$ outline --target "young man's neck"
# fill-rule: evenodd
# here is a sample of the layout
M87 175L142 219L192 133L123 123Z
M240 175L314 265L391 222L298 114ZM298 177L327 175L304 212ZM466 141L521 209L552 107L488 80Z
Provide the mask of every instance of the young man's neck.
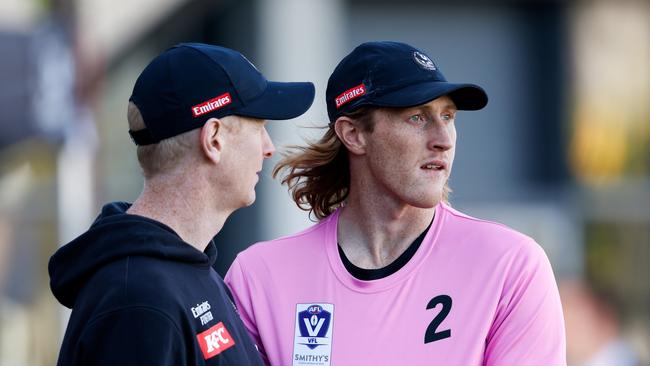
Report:
M153 179L146 181L142 192L126 213L147 217L160 222L170 227L180 236L182 240L199 250L203 252L211 240L221 229L230 212L218 209L218 202L214 202L213 197L209 192L204 192L197 180L181 177L167 177L163 179Z
M360 194L351 187L350 193L340 216L338 226L338 241L350 261L358 267L370 269L385 267L399 257L408 247L430 224L435 214L435 207L429 208L419 208L403 203L399 203L394 199L384 196L367 195L367 191Z

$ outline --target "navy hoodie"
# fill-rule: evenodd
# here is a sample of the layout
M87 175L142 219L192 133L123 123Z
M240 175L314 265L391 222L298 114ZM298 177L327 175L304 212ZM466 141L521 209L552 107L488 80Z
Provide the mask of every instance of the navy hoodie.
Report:
M188 245L169 227L159 222L141 216L126 214L129 203L112 203L104 206L101 213L87 232L58 250L50 259L49 270L52 292L62 305L73 309L59 355L57 365L263 365L258 352L237 314L227 289L221 278L211 267L216 258L216 248L212 241L203 253Z

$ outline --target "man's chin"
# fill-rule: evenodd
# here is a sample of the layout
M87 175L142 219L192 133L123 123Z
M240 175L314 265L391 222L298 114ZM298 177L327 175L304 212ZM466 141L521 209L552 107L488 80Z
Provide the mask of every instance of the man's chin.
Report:
M416 207L424 209L430 209L436 207L441 200L437 200L435 201L429 201L419 205L416 205Z
M254 203L256 199L256 195L254 191L252 195L249 199L245 204L244 207L246 207L250 206Z
M246 207L250 206L254 203L256 199L256 195L254 191L253 193L248 196L244 198L240 201L236 203L235 210Z
M425 197L423 197L415 202L412 202L411 205L420 208L424 209L428 209L436 207L442 200L443 196L442 192L439 192L435 194L428 195Z

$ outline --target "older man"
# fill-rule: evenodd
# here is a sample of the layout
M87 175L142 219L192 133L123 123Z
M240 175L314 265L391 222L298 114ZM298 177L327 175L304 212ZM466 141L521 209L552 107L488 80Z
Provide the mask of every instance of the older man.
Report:
M132 205L122 202L107 204L89 230L54 254L49 265L52 292L62 304L73 309L59 357L58 365L260 365L261 361L257 350L239 319L223 281L211 267L216 257L216 247L212 240L231 213L255 200L255 187L264 159L273 155L274 147L265 128L265 119L289 119L303 114L313 102L314 90L312 83L281 83L267 81L243 55L230 49L202 44L181 44L160 54L142 72L135 84L128 108L129 131L137 146L137 155L144 174L144 189Z

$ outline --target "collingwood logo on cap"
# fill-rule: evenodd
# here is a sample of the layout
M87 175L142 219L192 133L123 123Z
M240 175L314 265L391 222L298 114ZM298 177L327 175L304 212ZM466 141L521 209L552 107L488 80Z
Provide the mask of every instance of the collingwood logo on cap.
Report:
M433 71L437 69L435 65L431 59L426 55L418 51L413 52L413 57L417 64L419 64L422 68Z

